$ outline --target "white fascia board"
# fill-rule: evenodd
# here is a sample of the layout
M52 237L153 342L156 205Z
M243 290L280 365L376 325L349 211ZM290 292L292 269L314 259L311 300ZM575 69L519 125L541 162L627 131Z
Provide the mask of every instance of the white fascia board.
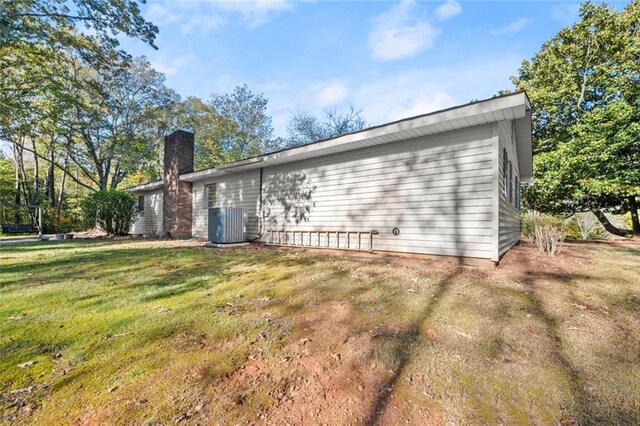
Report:
M409 130L417 130L429 128L437 124L448 122L459 124L469 117L480 116L488 117L487 123L500 120L499 116L505 117L505 112L509 112L509 116L516 119L525 118L530 107L526 94L522 92L510 95L491 99L401 120L326 140L320 141L258 157L242 160L222 166L182 175L179 179L192 182L266 166L291 162L301 159L313 158L333 152L338 148L345 151L361 147L360 142L378 138L381 144L386 143L380 138L390 137ZM458 125L453 128L459 128L466 127Z
M162 188L164 183L163 180L159 180L161 181L157 181L128 188L124 189L124 191L131 192L143 192L152 190L160 188Z

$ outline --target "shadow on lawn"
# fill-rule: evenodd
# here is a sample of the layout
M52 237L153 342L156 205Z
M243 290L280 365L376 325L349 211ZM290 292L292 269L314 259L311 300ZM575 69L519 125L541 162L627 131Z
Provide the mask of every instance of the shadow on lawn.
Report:
M565 345L561 320L557 318L545 308L538 283L551 281L570 288L576 286L575 280L592 281L595 277L584 272L568 273L540 271L528 261L525 270L522 274L522 290L490 287L492 291L496 291L495 297L507 297L506 301L498 302L496 308L479 312L495 321L501 320L503 328L507 327L512 311L517 308L527 310L544 325L545 332L544 336L551 353L550 361L566 378L572 400L566 405L561 407L562 413L558 416L557 421L572 424L640 424L640 413L619 407L613 402L598 397L589 386L589 377L577 367L568 354ZM413 324L402 333L387 332L379 336L396 342L395 356L396 364L391 367L393 373L390 379L382 386L365 422L368 426L381 422L397 383L416 354L418 345L421 341L420 330L429 320L438 307L438 302L453 290L453 286L458 278L468 272L459 263L457 268L440 279L431 298L425 302L425 306ZM625 353L630 349L638 346L627 340L607 356L611 360L619 358L621 362L637 362L637 356ZM487 347L492 352L501 353L508 345L498 333ZM633 314L639 304L634 303L640 300L632 296L632 302L622 307ZM491 274L477 271L483 279L491 279ZM574 301L575 296L571 290L567 292L568 301ZM627 251L623 248L616 247L616 250Z
M389 332L378 335L378 338L389 339L396 341L397 345L394 352L397 362L393 369L393 373L391 377L381 388L370 410L369 415L365 422L366 425L373 425L379 422L387 407L395 385L402 376L413 357L420 339L420 328L431 316L434 312L440 300L445 296L448 291L450 286L461 270L458 268L439 281L434 292L426 303L417 320L407 329L401 333Z
M525 273L524 284L531 290L526 296L530 302L530 312L542 321L546 328L548 339L550 343L553 357L553 363L566 375L571 388L571 392L576 402L576 409L569 413L570 419L562 419L572 422L577 420L578 424L601 423L598 414L594 409L600 402L589 392L585 388L582 384L584 380L580 371L574 367L568 356L566 354L563 345L558 320L546 311L540 298L536 293L541 290L537 289L536 272L531 268Z

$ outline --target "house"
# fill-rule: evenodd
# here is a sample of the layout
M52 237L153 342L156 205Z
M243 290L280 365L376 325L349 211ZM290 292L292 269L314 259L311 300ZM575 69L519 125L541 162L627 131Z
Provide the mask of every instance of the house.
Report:
M265 241L270 231L318 231L337 230L359 232L379 231L374 240L374 250L486 258L496 261L520 239L520 184L532 179L531 108L525 92L518 92L372 127L364 130L200 171L193 171L194 134L178 130L165 138L164 179L128 189L138 196L144 212L133 226L132 233L207 237L208 208L214 206L243 208L245 212L247 239Z

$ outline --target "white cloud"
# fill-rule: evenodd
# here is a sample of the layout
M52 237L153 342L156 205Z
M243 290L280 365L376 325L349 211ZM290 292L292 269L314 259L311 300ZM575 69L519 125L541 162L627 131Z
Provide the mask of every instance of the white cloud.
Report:
M447 66L411 69L396 73L377 73L373 71L355 77L341 76L339 80L322 85L312 81L290 81L285 90L273 91L264 90L265 96L269 98L269 112L273 117L273 122L276 134L286 136L286 124L292 113L303 111L318 115L328 107L340 110L347 108L349 103L363 110L363 115L372 125L379 124L439 110L476 99L489 98L503 88L510 87L509 78L517 69L522 60L521 54L507 55L501 53L496 55L471 56L461 62ZM347 89L341 101L335 96L335 103L329 106L317 105L318 94L326 87L333 85L338 81Z
M204 0L200 1L177 0L173 1L156 2L150 5L144 15L151 21L159 26L170 25L178 25L182 34L198 33L204 34L221 27L229 22L234 16L239 15L244 25L250 28L254 28L266 23L283 11L291 10L292 6L287 0L249 0L227 1Z
M216 5L222 10L242 13L244 22L250 27L256 27L265 23L282 12L292 9L292 5L286 0L257 0L253 1L240 0L236 1L229 1L217 2Z
M195 54L187 54L174 57L168 58L164 55L158 57L150 61L152 67L156 70L168 76L173 76L175 75L186 66L191 63L195 60Z
M328 84L323 87L315 94L314 98L314 103L317 107L322 108L332 106L344 101L347 98L348 90L346 86L342 83L337 81Z
M441 20L445 20L453 17L461 13L462 8L459 2L455 0L447 0L446 2L439 6L435 9L435 14L437 18Z
M403 0L398 4L374 18L374 29L369 35L369 47L372 53L372 57L377 60L394 60L414 56L424 50L432 47L439 31L421 16L421 7L413 0Z
M521 30L530 24L531 20L526 18L521 18L517 20L500 27L491 30L491 34L495 36L497 35L512 34L517 32Z
M429 94L425 99L409 101L403 105L402 104L391 108L389 114L391 120L406 118L424 114L435 111L441 110L455 105L456 101L451 95L443 91L437 91L437 92Z

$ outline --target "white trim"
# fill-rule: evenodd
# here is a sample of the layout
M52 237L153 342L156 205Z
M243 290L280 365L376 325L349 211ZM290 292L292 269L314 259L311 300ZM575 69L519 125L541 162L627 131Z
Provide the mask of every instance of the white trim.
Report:
M124 191L133 192L137 192L154 190L155 189L162 188L164 183L163 180L159 180L161 181L157 181L132 187L124 189Z
M186 174L180 176L180 180L192 182L243 171L281 164L387 143L418 138L444 132L444 129L454 130L511 119L522 120L526 118L530 107L526 95L522 92L511 95L489 99L403 120L382 125L356 132L294 148L288 149L258 157L243 160L218 167ZM522 144L531 144L531 136L522 138ZM529 120L528 129L532 128Z
M499 261L500 236L499 227L500 203L500 156L501 152L499 138L499 128L498 123L494 123L493 128L493 154L494 158L493 165L493 173L492 216L492 255L491 260L495 262Z

